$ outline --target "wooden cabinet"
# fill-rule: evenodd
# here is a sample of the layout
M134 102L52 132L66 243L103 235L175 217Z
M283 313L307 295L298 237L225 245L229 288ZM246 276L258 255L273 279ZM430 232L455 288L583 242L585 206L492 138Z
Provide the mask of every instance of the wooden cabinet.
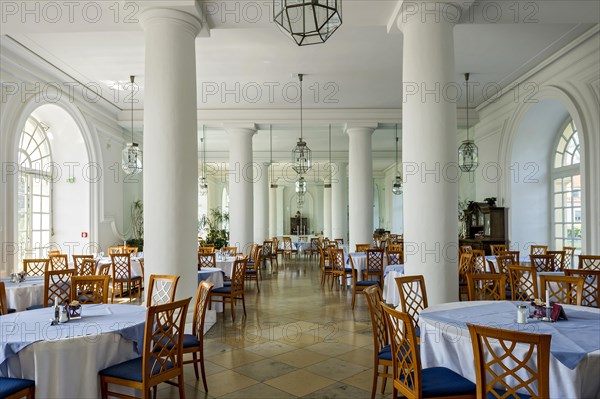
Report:
M303 217L302 218L298 217L294 217L290 218L290 235L306 235L308 231L308 225L307 218Z
M464 210L466 227L466 237L459 240L459 245L470 245L475 249L480 249L485 250L486 255L491 255L490 245L502 244L509 245L508 232L508 208L491 206L486 203L480 203L472 202L466 210Z

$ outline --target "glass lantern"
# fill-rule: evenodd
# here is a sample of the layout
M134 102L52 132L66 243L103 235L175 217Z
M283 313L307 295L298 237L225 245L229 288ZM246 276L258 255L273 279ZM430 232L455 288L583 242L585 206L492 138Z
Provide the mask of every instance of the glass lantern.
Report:
M138 174L142 172L142 151L139 147L137 143L128 143L122 152L122 167L123 171L127 174L132 175Z

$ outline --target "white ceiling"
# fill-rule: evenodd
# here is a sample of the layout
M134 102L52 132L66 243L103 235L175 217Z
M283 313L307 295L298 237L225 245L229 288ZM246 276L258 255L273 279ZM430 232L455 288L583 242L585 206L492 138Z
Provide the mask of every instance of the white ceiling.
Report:
M396 110L400 121L402 100L402 34L388 31L387 25L397 2L392 0L376 1L344 0L343 25L325 44L299 47L281 33L271 21L271 1L222 1L198 2L211 29L196 40L198 96L198 111L229 110L231 115L241 111L288 110L289 118L299 118L297 89L297 73L304 73L305 138L319 157L328 158L327 118L322 115L311 123L311 113L352 109L369 110ZM480 87L505 87L600 21L600 1L564 1L510 2L519 5L520 17L532 23L515 23L505 14L502 23L491 23L476 17L486 3L502 4L504 14L511 12L506 2L483 0L474 12L475 22L455 26L456 81L462 85L464 72L470 72L475 95L472 105L480 104L486 99ZM138 24L91 24L81 21L70 24L4 24L2 32L83 83L96 82L103 85L103 95L114 107L127 110L130 106L111 82L129 83L129 75L136 75L142 90L136 108L143 108L144 62L145 37ZM387 167L393 159L394 132L389 126L374 133L375 169ZM287 157L298 134L287 122L275 127L274 146L276 157ZM212 128L208 132L209 157L216 159L226 154L227 139L221 130ZM334 151L342 158L348 147L341 124L333 120ZM269 131L261 130L254 140L254 149L267 157L269 149ZM139 3L190 6L191 0L170 0ZM457 104L464 108L464 95ZM534 3L538 9L527 8ZM127 112L121 119L130 118Z

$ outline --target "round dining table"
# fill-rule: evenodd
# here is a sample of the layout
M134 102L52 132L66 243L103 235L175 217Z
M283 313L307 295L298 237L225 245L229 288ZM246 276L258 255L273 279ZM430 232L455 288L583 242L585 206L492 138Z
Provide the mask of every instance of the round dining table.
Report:
M532 319L527 324L516 324L517 305L525 303L505 301L462 301L431 306L421 311L419 318L421 344L420 349L422 368L443 366L449 368L471 381L476 382L473 350L467 325L469 323L517 331L552 335L550 353L550 398L562 399L571 398L600 398L600 379L597 374L600 369L600 309L580 306L562 305L568 319L550 323ZM518 354L520 350L518 344L513 353Z
M146 306L115 304L97 304L95 305L82 305L82 318L53 326L51 320L55 314L53 308L44 308L0 316L0 376L22 378L36 380L36 398L100 398L98 372L107 367L142 355L146 312Z
M44 276L27 276L23 282L11 282L10 279L0 279L5 283L5 287L7 303L7 307L14 309L17 311L22 311L29 307L36 305L42 305L44 296Z

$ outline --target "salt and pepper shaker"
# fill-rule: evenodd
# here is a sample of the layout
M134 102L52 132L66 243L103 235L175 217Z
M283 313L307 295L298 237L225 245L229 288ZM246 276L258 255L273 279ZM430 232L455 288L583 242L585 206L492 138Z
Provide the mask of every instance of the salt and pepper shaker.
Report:
M54 303L54 319L53 323L58 323L60 320L60 311L58 302L58 298L59 297L55 296Z
M60 316L60 321L61 323L65 323L69 321L69 316L67 308L67 306L62 306L62 310Z
M519 324L523 324L527 323L528 310L526 305L517 305L517 323Z
M551 310L550 295L548 290L546 290L546 300L545 304L546 312L546 316L541 320L546 321L551 321Z

